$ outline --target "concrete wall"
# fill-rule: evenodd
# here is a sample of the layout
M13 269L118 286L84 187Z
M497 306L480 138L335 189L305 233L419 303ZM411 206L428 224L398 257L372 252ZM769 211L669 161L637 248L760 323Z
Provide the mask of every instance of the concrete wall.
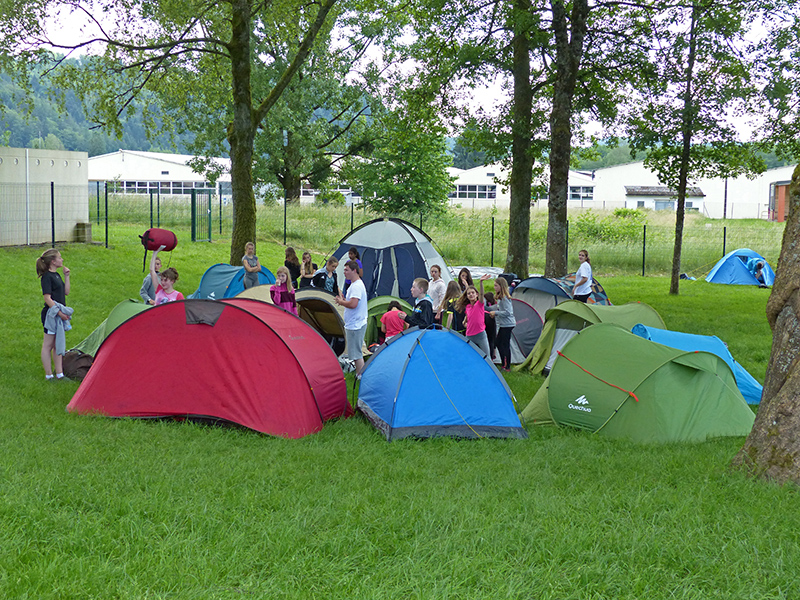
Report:
M88 188L88 154L83 152L25 149L0 147L0 245L18 245L48 243L52 238L51 199L51 182L53 183L55 216L55 241L74 241L77 223L89 223Z

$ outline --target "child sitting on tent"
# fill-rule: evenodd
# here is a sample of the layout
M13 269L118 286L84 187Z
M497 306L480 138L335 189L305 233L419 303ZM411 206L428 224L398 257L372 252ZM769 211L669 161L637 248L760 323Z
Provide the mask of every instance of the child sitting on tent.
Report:
M445 296L442 302L443 309L446 313L447 317L443 319L443 325L463 335L466 333L463 324L464 312L458 308L458 301L461 296L461 290L458 282L451 280L448 284L446 289Z
M246 271L243 280L244 290L258 285L258 274L261 270L261 266L258 258L255 254L255 246L253 242L247 242L245 246L245 254L241 260Z
M468 286L463 296L458 300L465 314L464 322L466 329L466 335L467 339L483 351L487 357L491 357L487 336L485 330L485 309L483 301L483 281L489 279L490 275L486 274L481 277L480 284L480 294L474 285Z
M334 257L332 257L327 260L325 267L317 271L312 279L312 286L319 289L322 289L336 296L339 292L336 270L340 261Z
M155 304L158 305L185 299L183 294L173 288L179 277L177 270L171 267L159 273L156 271L157 263L161 264L157 254L167 246L161 245L153 254L150 265L150 275L153 286L156 290L155 297Z
M386 341L402 332L406 328L406 324L400 315L402 311L402 307L398 301L394 300L388 304L389 310L380 318L381 326L381 331L384 332Z
M289 269L285 266L280 266L276 272L276 283L271 286L270 291L271 299L275 305L297 316L297 305L295 297L295 292L291 283Z
M433 324L434 316L433 307L431 299L427 294L428 286L428 281L423 278L416 278L413 283L411 289L411 294L416 300L413 312L409 315L402 311L398 315L411 327L417 326L421 329L425 329L429 327Z
M758 258L752 258L747 261L747 266L753 276L758 282L760 286L765 286L765 283L763 271L764 265L764 261Z

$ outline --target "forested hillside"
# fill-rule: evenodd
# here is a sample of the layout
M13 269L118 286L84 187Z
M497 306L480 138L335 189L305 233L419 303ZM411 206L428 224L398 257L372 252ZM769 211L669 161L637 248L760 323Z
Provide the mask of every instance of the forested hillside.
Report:
M122 149L131 150L187 153L188 136L176 136L175 140L164 134L151 141L147 138L140 111L134 105L134 115L125 119L122 139L118 139L112 134L94 125L86 116L74 93L70 91L65 96L66 113L59 111L57 103L52 99L46 77L34 76L30 82L32 93L32 107L27 104L21 91L5 74L0 74L0 145L24 148L40 147L76 151L87 151L90 157Z

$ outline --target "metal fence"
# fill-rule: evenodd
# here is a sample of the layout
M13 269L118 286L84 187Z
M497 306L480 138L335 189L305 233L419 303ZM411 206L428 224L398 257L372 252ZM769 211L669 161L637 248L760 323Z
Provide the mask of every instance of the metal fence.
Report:
M0 187L0 219L4 245L36 244L93 239L107 245L116 230L133 244L139 242L131 232L159 226L186 235L196 242L229 240L234 213L229 199L204 191L185 195L135 194L112 193L101 183L91 183L88 192L81 186L42 186L27 195L21 185ZM671 267L674 242L674 225L649 224L626 227L621 235L607 236L581 226L581 212L570 211L568 245L568 265L577 269L577 249L590 249L596 271L649 274L668 273ZM257 205L257 240L295 246L322 255L328 254L350 230L380 216L362 207L290 203ZM506 212L451 209L442 215L427 217L416 214L396 215L418 226L432 238L450 264L505 266L509 223ZM728 220L711 220L699 225L686 225L683 239L682 272L699 274L708 270L725 252L741 247L749 247L761 253L774 265L779 255L783 228L781 224ZM529 260L531 272L543 272L546 246L547 212L534 209L531 214L530 251Z

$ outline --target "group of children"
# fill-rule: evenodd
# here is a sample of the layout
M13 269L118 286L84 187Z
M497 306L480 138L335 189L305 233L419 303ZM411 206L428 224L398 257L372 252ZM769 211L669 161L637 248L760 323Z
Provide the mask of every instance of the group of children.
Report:
M406 313L397 301L390 302L388 311L381 318L381 328L387 340L409 327L427 328L435 324L452 329L464 335L494 360L495 348L499 354L502 368L508 370L511 364L510 344L512 331L516 324L507 279L500 277L494 281L494 293L484 293L484 281L491 279L488 274L481 276L477 289L468 268L462 268L456 280L445 284L441 277L441 266L433 265L430 270L431 280L420 278L414 280L411 289L415 304L411 313ZM62 257L56 249L46 250L37 260L36 269L41 281L45 304L41 316L44 333L41 357L47 379L63 377L62 361L65 330L69 329L72 310L66 306L66 296L70 290L69 269L64 266ZM276 270L276 282L270 288L271 299L275 305L297 315L296 289L311 286L328 291L335 296L340 295L337 275L338 259L330 257L321 270L313 263L309 252L304 252L300 262L292 246L285 250L285 263ZM174 287L179 278L177 270L171 267L163 271L159 254L166 246L162 246L152 254L149 271L139 293L146 304L155 305L185 299ZM574 298L585 302L591 292L592 275L588 252L582 249L579 253L580 264L573 293ZM244 284L245 289L258 285L258 277L261 267L253 242L247 242L242 260L245 269ZM348 264L357 264L359 279L363 274L363 266L357 248L350 247ZM346 294L351 281L346 278L341 293ZM59 267L64 272L63 280L58 272Z
M433 265L430 270L431 280L416 278L411 286L411 294L415 301L412 313L407 314L396 301L390 302L388 311L381 318L381 328L387 340L400 333L407 327L427 328L435 324L452 329L466 336L468 340L483 350L485 354L493 359L496 349L499 354L502 368L508 370L511 364L511 353L510 349L511 333L516 323L510 299L510 292L507 280L501 277L494 281L494 293L484 293L484 282L491 277L487 274L479 278L479 288L475 287L469 269L463 268L460 272L457 281L451 281L446 286L441 278L441 266Z

